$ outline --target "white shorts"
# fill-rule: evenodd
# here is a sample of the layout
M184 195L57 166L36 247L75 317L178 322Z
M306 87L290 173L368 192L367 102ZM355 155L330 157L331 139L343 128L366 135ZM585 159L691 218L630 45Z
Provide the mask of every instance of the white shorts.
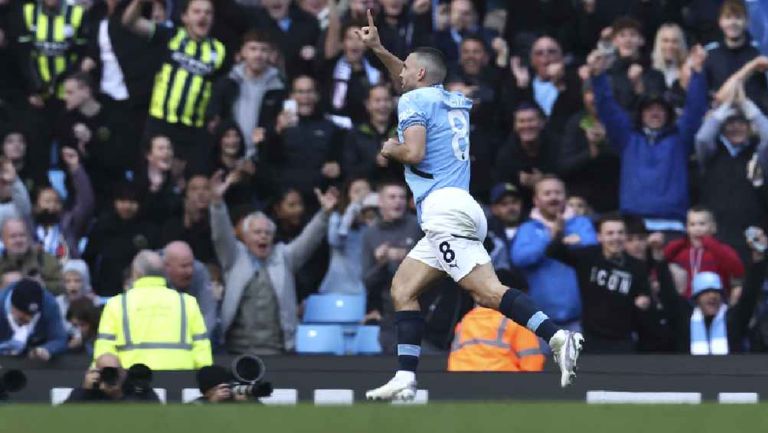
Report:
M437 190L429 194L421 204L421 227L425 235L409 252L408 256L429 266L446 272L457 282L470 273L475 266L488 263L491 259L483 244L487 231L487 220L481 207L466 190L451 187Z

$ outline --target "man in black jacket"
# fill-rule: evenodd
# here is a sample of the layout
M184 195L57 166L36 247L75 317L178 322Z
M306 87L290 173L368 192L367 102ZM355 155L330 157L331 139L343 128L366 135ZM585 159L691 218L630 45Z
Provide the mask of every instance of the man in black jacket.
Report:
M339 180L341 176L341 169L340 165L343 140L342 131L324 117L318 106L319 98L315 80L308 76L300 76L294 80L290 97L295 101L296 111L289 109L282 112L278 115L274 133L270 133L262 147L260 156L272 171L273 178L281 188L296 187L306 198L313 199L312 190L319 185L325 186Z
M156 393L150 389L140 395L136 394L126 382L127 373L122 367L118 358L113 354L104 354L96 359L94 368L88 369L81 387L73 389L65 403L85 403L133 401L147 403L156 403L160 401Z
M599 246L576 249L567 249L565 239L555 239L548 248L547 255L574 267L577 272L583 305L582 324L586 342L585 351L593 353L631 353L635 351L633 333L636 329L636 316L639 305L647 305L649 291L647 273L643 264L626 253L624 249L626 238L624 219L618 215L606 215L598 221L597 226Z
M752 262L747 268L741 297L735 305L728 306L723 295L722 283L717 273L703 272L696 275L692 283L692 295L693 305L668 285L662 285L660 295L663 303L670 306L673 317L672 324L677 341L677 348L679 352L697 355L721 355L744 351L743 341L766 275L765 247L768 243L768 238L763 231L759 230L754 238L747 240L752 252Z
M397 127L396 120L393 115L394 105L391 88L383 83L369 88L365 105L368 116L368 121L358 125L347 133L343 151L343 170L348 179L363 177L377 184L387 180L398 180L403 181L403 171L402 164L387 159L379 154L384 141L397 135Z
M709 88L715 91L733 74L754 58L759 56L760 52L746 31L747 25L747 19L746 10L742 2L729 0L724 3L719 14L718 23L723 36L721 41L711 43L706 46L707 54L704 70ZM745 83L746 94L764 111L768 108L768 83L765 74L754 74Z

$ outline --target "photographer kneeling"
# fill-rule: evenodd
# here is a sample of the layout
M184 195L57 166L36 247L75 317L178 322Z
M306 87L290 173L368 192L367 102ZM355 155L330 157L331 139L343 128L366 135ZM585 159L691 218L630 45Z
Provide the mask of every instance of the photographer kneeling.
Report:
M82 403L126 401L141 402L160 402L159 398L149 385L151 380L151 370L140 364L132 366L130 371L125 371L116 355L107 353L98 357L95 362L95 366L87 371L82 386L73 390L65 403Z
M242 355L233 362L231 370L215 365L203 367L198 371L196 377L201 396L193 402L197 404L250 401L259 402L259 398L270 396L273 390L271 383L262 381L265 370L263 362L257 357L246 355Z

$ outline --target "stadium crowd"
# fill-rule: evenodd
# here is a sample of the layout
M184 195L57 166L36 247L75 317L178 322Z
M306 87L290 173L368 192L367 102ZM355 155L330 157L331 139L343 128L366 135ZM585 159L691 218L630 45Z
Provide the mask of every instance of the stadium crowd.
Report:
M750 19L768 13L759 3L734 0L186 0L0 0L0 223L1 232L0 353L46 359L68 351L84 351L97 357L131 346L130 335L121 336L129 311L152 322L151 314L134 305L166 298L188 315L195 369L211 362L210 352L276 354L295 351L295 332L310 293L343 293L367 297L366 323L381 325L381 343L389 352L395 340L389 287L395 268L422 235L400 166L378 154L382 143L397 134L398 77L391 77L358 37L371 9L385 47L402 59L418 45L441 49L451 70L444 86L471 97L471 193L488 211L489 235L485 242L504 284L526 289L543 311L560 326L584 331L587 353L671 352L713 354L768 350L768 292L764 288L768 217L768 56L768 46L749 34ZM501 315L480 308L448 278L421 297L427 325L425 352L455 352L451 364L471 369L478 359L464 353L466 339L496 337ZM520 356L540 356L534 336L522 328L504 334ZM521 361L520 369L542 368L538 360ZM179 339L157 325L158 339ZM147 295L149 286L175 291ZM118 296L129 288L133 305Z

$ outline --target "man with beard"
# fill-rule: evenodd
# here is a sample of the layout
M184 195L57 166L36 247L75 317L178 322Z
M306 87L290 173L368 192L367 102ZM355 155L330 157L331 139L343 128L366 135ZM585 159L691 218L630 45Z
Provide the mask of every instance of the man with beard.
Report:
M531 213L531 218L519 228L511 248L512 263L523 270L530 288L529 293L536 304L560 327L576 330L580 329L581 302L577 277L574 269L561 261L546 256L547 248L554 242L560 242L571 248L594 245L597 240L592 224L587 217L574 215L572 210L568 209L565 202L566 192L564 183L555 176L545 175L534 185L534 208Z
M70 258L78 258L80 254L78 246L79 239L83 236L94 211L94 193L88 175L80 163L80 159L77 151L66 146L62 151L62 159L71 178L74 189L74 199L66 209L58 192L52 187L42 188L37 195L34 209L35 237L45 252L54 256L62 262Z
M144 0L133 0L122 16L123 24L136 33L150 39L153 44L167 45L166 57L156 76L150 104L149 117L144 137L167 135L176 146L175 154L190 165L203 165L209 138L205 132L205 114L212 90L212 84L218 74L222 73L226 55L224 44L209 35L213 19L214 7L212 0L192 0L185 2L181 17L183 27L175 28L161 27L140 15Z
M633 332L637 330L637 315L649 306L649 292L647 272L642 262L629 255L625 250L625 243L627 238L625 222L622 217L616 214L610 214L603 217L596 223L600 246L572 249L568 249L562 237L555 238L547 248L547 255L573 267L577 272L583 308L582 321L586 341L585 352L596 353L634 353L635 343L632 337Z

